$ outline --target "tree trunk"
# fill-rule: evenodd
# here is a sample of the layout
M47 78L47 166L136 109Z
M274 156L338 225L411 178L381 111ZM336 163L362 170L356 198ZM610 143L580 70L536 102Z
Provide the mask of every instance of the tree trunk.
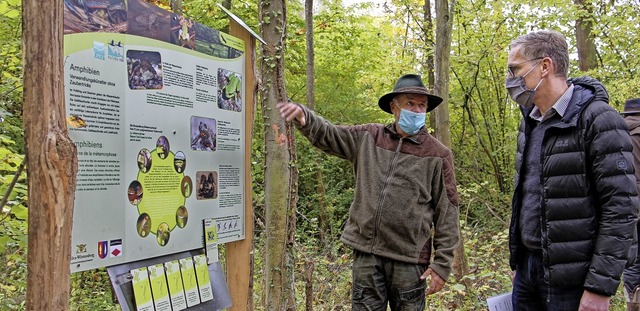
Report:
M39 0L24 0L22 4L23 12L24 93L23 114L27 152L27 161L29 204L28 235L28 262L26 310L68 310L70 283L70 265L72 220L77 168L77 150L73 142L69 139L65 119L65 110L63 76L63 5L62 0L43 1Z
M306 54L307 58L306 75L306 95L307 105L311 110L315 109L315 101L314 94L315 96L314 69L315 64L314 43L313 12L313 0L305 0L305 10L306 40Z
M433 47L434 42L433 39L433 25L431 11L431 0L425 0L424 9L424 30L425 42L427 47ZM426 60L423 65L425 69L427 77L427 86L430 90L434 89L435 80L434 71L434 52L433 48L429 49L426 49Z
M426 59L423 65L425 71L426 71L425 75L427 76L427 86L429 90L433 90L435 82L434 63L434 48L433 31L434 33L433 24L431 10L431 0L425 0L424 7L423 5L424 13L423 17L425 28L424 26L425 54ZM429 114L427 115L429 128L435 129L437 125L436 124L435 116Z
M306 51L307 62L306 67L306 97L307 105L310 109L315 110L315 64L314 41L313 4L313 0L305 0ZM325 192L321 163L321 156L317 150L313 150L310 156L316 159L312 162L315 167L315 173L317 182L316 186L318 202L317 206L319 210L319 232L321 241L325 242L326 238L327 228L330 228L329 217L327 217L327 211L324 198ZM306 272L305 277L305 311L313 311L313 260L305 259L305 268Z
M183 1L181 0L170 0L170 5L171 9L175 14L182 15L182 7Z
M307 105L310 109L315 110L315 63L314 40L313 7L313 0L305 0L305 5L306 45L307 66L306 67L306 97ZM331 231L331 217L326 205L324 179L321 165L323 157L322 153L314 149L311 156L316 160L312 161L315 168L316 181L317 207L319 210L319 233L321 241L325 242Z
M574 0L574 4L578 6L579 10L575 25L575 31L578 54L579 62L579 69L582 71L587 71L597 67L597 52L593 36L591 35L592 25L592 14L593 8L590 0Z
M231 0L222 0L221 3L222 6L229 10L231 10Z
M265 175L265 208L266 220L265 269L265 311L295 310L295 303L293 277L293 266L291 252L293 244L292 236L295 216L292 209L295 204L296 181L297 177L295 166L291 165L295 159L292 125L282 119L276 106L277 102L287 100L284 79L284 46L286 30L286 3L282 0L259 1L259 20L261 20L261 35L267 43L261 46L261 54L260 65L262 84L260 88L265 130L265 149L266 154Z
M314 263L315 262L311 261L306 263L307 267L306 266L305 283L305 311L313 311L313 285L314 279L313 275L314 267Z
M447 146L451 148L451 140L450 125L448 97L449 93L449 71L450 63L449 59L451 43L451 31L453 16L453 12L449 11L449 0L436 0L436 26L435 67L435 77L434 92L439 96L443 98L443 102L437 109L432 112L435 118L435 135L437 139ZM455 4L455 0L451 1L451 9Z
M437 139L450 148L452 143L451 139L449 109L449 73L450 63L449 59L451 44L451 38L452 24L455 5L455 0L452 0L450 4L448 0L436 0L436 22L435 75L435 83L434 92L443 98L443 102L437 109L433 111L435 119L435 134ZM459 280L468 273L468 267L464 251L464 240L461 234L459 245L455 248L453 271L457 280Z

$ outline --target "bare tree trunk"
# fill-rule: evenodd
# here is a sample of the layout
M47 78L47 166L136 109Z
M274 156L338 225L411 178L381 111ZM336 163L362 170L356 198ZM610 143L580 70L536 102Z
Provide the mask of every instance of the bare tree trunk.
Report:
M222 0L221 3L222 6L229 10L231 10L231 0Z
M436 138L449 147L451 146L450 120L449 115L449 102L448 98L449 92L449 71L450 63L449 58L451 43L451 31L453 16L453 12L449 11L449 0L436 0L436 31L435 62L435 77L434 92L438 95L443 98L443 102L437 109L433 111L436 125L435 130ZM455 0L451 1L451 9L455 4Z
M313 0L305 0L305 5L306 45L307 66L306 67L306 97L307 105L310 109L315 110L315 63L314 40L313 7ZM321 165L323 157L322 153L314 149L311 156L316 160L312 162L315 167L316 182L316 190L318 202L317 207L319 210L319 232L321 241L325 242L331 231L331 217L326 205L324 180Z
M436 30L435 67L435 83L434 92L443 98L443 102L437 109L433 111L435 118L435 134L437 139L450 148L452 143L451 139L449 109L449 78L450 74L449 70L450 64L449 58L451 45L451 35L455 0L450 1L446 0L436 0ZM468 273L468 267L464 252L464 240L461 235L459 244L455 250L453 271L456 279L460 280L464 275Z
M435 82L434 65L434 46L433 31L434 33L433 24L431 10L431 0L425 0L424 9L424 29L425 49L426 59L423 65L426 72L427 80L427 86L429 90L433 90ZM436 121L434 116L427 114L428 122L430 128L435 129L436 127Z
M431 0L425 0L424 9L424 26L425 46L429 47L433 47L434 43L433 36L433 26L431 10ZM435 82L434 71L434 49L427 49L426 54L426 60L424 66L426 72L428 84L428 88L433 91Z
M182 7L183 1L181 0L170 0L170 4L171 10L175 13L179 15L182 15Z
M597 67L597 52L593 36L591 35L592 25L592 20L591 20L593 8L590 0L574 0L574 4L578 6L580 10L575 25L575 31L579 62L579 69L582 71L587 71Z
M266 226L265 265L265 311L295 310L295 302L293 280L293 267L291 251L293 244L292 236L295 216L292 209L295 204L295 192L297 173L294 166L290 165L295 159L292 125L282 119L276 106L278 102L287 100L284 79L284 47L286 31L286 3L282 0L259 1L259 20L261 20L261 35L268 44L261 46L261 57L260 61L262 84L260 88L265 130L266 163L265 168L265 204Z
M297 165L298 161L296 149L295 136L295 129L290 122L286 123L287 149L289 155L290 163L295 163L295 165L288 165L289 169L289 178L290 182L289 191L289 205L287 206L289 219L287 229L288 241L286 249L286 254L284 257L288 258L286 265L288 275L286 281L284 288L288 290L284 292L287 305L282 306L288 311L296 311L295 296L295 271L293 267L295 266L294 260L293 249L295 245L296 229L296 209L298 201L298 187L299 177ZM284 65L281 70L284 72Z
M221 0L221 5L228 10L230 10L231 12L232 0ZM228 32L229 30L228 26L225 26L220 29L220 30L224 32Z
M305 0L306 48L307 63L306 68L306 97L307 105L310 109L315 110L315 62L314 43L313 0ZM319 218L319 225L320 237L323 243L326 239L327 228L330 228L324 197L325 193L321 164L321 155L315 150L310 155L316 160L312 162L315 167L316 180L317 182L316 187L318 200ZM313 260L304 259L306 272L305 277L305 311L313 311Z
M307 58L306 75L306 94L307 106L311 109L315 109L315 97L314 99L315 91L314 74L315 67L314 39L313 16L313 0L305 0L305 14L306 36L306 54Z
M65 110L63 76L63 5L62 0L43 1L39 0L22 0L23 13L24 93L23 115L27 153L28 188L29 192L28 249L28 264L26 310L68 310L70 283L70 264L72 219L75 194L77 166L77 148L69 138L65 120Z
M314 279L313 275L314 267L314 263L315 262L311 261L307 263L305 278L305 311L313 311L313 285Z

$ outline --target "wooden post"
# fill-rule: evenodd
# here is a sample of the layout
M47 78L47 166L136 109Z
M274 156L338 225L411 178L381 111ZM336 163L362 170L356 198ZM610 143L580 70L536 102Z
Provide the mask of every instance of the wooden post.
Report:
M68 310L70 285L70 264L72 220L77 168L77 158L76 147L69 138L65 120L63 65L63 0L23 0L23 36L24 92L23 115L28 165L27 164L29 197L28 244L28 264L26 310Z
M246 87L244 91L245 125L245 185L244 189L245 195L245 239L227 244L225 251L227 268L227 281L233 305L229 310L238 311L253 310L252 298L253 254L254 215L252 201L251 169L251 140L254 118L257 89L257 84L254 71L255 67L255 61L256 39L252 37L250 33L230 18L230 34L243 40L247 45L245 49L245 71L244 75Z

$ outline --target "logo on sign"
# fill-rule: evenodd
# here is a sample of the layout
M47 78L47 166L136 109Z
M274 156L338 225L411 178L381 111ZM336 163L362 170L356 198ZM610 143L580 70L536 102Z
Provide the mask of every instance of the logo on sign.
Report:
M111 240L110 243L110 249L109 254L110 252L110 257L117 257L121 255L122 253L122 240L120 239L116 239L118 240Z
M103 259L107 257L109 249L108 241L101 241L99 242L98 243L98 249L97 251L99 258Z
M120 40L117 44L114 40L110 40L112 41L108 43L107 50L107 58L110 60L124 62L125 57L124 56L124 47Z
M94 41L93 44L93 46L94 58L100 60L105 60L105 44L101 42Z
M76 254L80 254L88 252L87 251L87 244L79 244L77 245L76 246Z

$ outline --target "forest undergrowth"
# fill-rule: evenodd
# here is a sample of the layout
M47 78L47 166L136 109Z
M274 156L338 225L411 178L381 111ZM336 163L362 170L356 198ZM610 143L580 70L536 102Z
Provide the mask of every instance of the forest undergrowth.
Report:
M496 231L482 224L469 224L461 223L469 272L459 280L452 277L442 291L427 298L427 310L487 310L486 298L506 292L511 290L510 270L508 265L507 228ZM295 276L296 310L306 310L306 291L310 284L312 291L311 298L313 310L350 310L351 280L351 250L343 246L336 238L322 244L313 238L299 239L295 248ZM71 274L71 310L121 310L112 293L110 281L105 268ZM9 246L0 257L4 263L0 269L0 310L24 310L24 302L26 291L26 254L13 252ZM263 259L264 244L258 232L255 242L254 291L253 308L258 311L264 310L263 291ZM624 310L622 291L613 297L611 310ZM311 278L308 273L313 266Z

